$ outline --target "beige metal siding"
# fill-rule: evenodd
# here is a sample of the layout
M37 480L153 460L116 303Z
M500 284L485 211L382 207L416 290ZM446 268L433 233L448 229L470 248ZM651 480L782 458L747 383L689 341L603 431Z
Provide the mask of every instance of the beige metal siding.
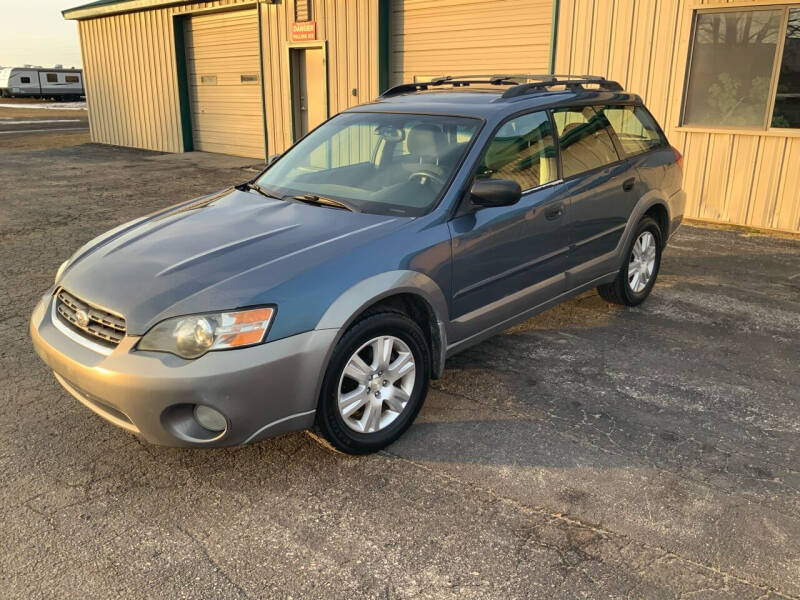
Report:
M313 0L311 11L317 23L317 39L326 42L328 90L328 115L331 116L349 107L372 100L378 95L378 17L377 0ZM292 1L276 4L261 4L266 98L266 110L269 154L281 152L292 144L291 113L291 91L288 47L292 46L290 33L294 10Z
M679 127L683 83L686 67L693 8L709 6L748 6L760 3L743 0L694 2L690 0L561 0L556 57L556 72L600 74L618 80L627 90L640 94L664 128L670 140L684 155L684 187L687 193L686 217L719 222L800 232L800 131L778 132L702 131ZM786 0L778 4L800 4L800 0Z
M184 23L188 87L191 109L194 150L261 158L265 158L259 49L258 12L255 8L193 16Z
M549 67L553 0L442 0L435 2L428 0L392 0L391 5L390 38L390 79L392 84L413 81L415 77L427 77L446 74L458 75L481 73L546 73Z
M183 151L176 62L172 20L175 15L252 3L245 0L224 0L212 2L184 4L79 21L92 140L98 142L172 152ZM326 42L328 73L328 114L332 115L351 106L372 100L378 94L378 15L377 0L313 0L311 12L317 23L317 39ZM294 16L293 1L276 4L260 4L266 113L269 154L281 152L292 143L291 122L291 100L288 59L291 26Z
M173 15L181 13L242 3L235 0L196 3L78 21L84 64L91 136L95 142L172 152L183 151L173 28Z

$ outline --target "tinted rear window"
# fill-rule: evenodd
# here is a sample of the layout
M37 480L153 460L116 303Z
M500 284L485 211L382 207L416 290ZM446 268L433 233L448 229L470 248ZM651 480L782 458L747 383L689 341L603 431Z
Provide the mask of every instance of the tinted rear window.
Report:
M553 115L558 132L561 163L562 163L562 176L566 178L587 171L613 163L619 160L610 132L610 125L605 117L590 106L553 109Z
M600 109L610 123L617 136L624 151L628 156L642 153L664 145L665 142L653 117L644 108L637 106L607 106Z

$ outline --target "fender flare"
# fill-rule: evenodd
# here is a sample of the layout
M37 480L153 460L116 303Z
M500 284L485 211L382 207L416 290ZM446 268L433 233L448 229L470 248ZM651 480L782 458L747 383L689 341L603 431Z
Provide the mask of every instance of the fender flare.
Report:
M444 367L445 352L447 346L446 331L449 315L447 300L439 285L428 276L420 272L409 270L393 270L368 277L349 288L333 301L316 325L315 329L340 329L333 344L334 347L348 327L369 307L386 298L400 294L411 294L419 297L428 305L434 321L432 330L434 362L433 376L438 378Z
M651 190L642 196L637 203L631 213L622 236L615 251L620 260L625 259L624 254L637 225L647 211L654 206L659 205L663 207L667 213L667 227L671 222L671 212L668 200L657 190ZM669 231L663 232L664 238L664 244L669 235Z

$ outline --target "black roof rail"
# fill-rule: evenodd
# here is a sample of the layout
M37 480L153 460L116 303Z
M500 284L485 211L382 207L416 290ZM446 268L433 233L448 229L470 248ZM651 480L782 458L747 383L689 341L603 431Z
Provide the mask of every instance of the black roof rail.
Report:
M518 84L508 89L503 93L502 98L513 98L523 95L532 91L543 90L555 86L563 86L573 90L583 90L585 85L597 85L600 90L606 91L619 92L623 91L622 86L617 82L612 80L608 80L601 76L581 75L551 75L537 81Z
M513 98L535 90L543 90L553 86L563 85L571 89L585 89L581 86L589 84L596 85L603 91L623 91L622 87L617 81L608 80L601 76L558 74L482 74L480 75L445 76L435 77L426 82L407 83L394 86L383 93L380 97L388 97L409 92L424 91L432 87L444 85L451 85L456 88L473 84L508 85L512 86L502 94L502 98Z

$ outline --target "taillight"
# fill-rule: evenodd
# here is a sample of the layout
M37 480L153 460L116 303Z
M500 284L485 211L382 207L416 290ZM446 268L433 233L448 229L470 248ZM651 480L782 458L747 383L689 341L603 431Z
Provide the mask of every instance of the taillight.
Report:
M671 148L674 154L677 165L682 169L683 169L683 157L681 153L674 147Z

